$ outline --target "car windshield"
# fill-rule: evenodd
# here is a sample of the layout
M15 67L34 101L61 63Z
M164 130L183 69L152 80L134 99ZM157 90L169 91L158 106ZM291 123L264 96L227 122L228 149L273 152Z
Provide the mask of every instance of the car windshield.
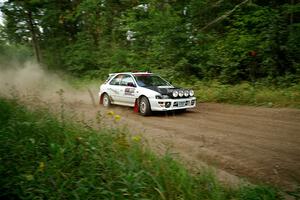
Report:
M172 85L160 77L156 75L148 74L138 74L134 76L138 85L142 87L161 86L170 86Z

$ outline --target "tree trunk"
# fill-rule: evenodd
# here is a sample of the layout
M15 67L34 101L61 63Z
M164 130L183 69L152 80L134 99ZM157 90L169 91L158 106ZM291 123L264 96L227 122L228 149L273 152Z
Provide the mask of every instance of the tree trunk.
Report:
M293 24L294 19L293 21L294 15L293 11L292 13L291 11L290 18L290 24ZM291 0L290 3L292 5L294 5L294 0Z
M203 31L212 25L216 23L218 23L218 22L223 20L229 16L236 10L244 4L245 4L250 1L252 0L244 0L244 1L235 6L233 9L227 12L223 15L215 19L200 29L200 31Z
M28 18L28 22L29 28L31 34L32 40L32 44L34 49L37 62L39 63L41 62L41 58L40 49L38 43L38 41L36 35L34 24L32 16L32 12L30 11L29 10L27 14Z

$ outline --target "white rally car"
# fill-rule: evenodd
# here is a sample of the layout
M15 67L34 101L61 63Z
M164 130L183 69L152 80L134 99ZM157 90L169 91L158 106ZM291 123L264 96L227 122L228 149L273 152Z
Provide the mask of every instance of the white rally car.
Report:
M194 91L192 90L177 88L172 85L168 82L159 76L152 73L144 72L133 73L129 72L125 72L123 73L116 73L110 74L108 79L100 87L99 95L100 103L107 107L111 105L111 104L115 104L133 107L135 112L140 112L141 115L150 115L152 111L184 110L190 108L194 108L196 105L196 97L194 97Z

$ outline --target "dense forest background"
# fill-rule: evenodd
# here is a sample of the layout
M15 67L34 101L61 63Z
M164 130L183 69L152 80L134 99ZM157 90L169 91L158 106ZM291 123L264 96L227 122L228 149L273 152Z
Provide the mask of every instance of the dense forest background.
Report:
M254 82L261 81L272 84L284 85L299 83L300 67L300 3L296 0L149 0L10 0L2 2L1 9L5 19L4 25L0 27L0 59L2 64L10 60L24 60L33 55L38 61L49 69L66 71L79 76L103 77L109 72L139 70L146 70L157 71L172 80L217 80L223 83L235 84L244 81Z

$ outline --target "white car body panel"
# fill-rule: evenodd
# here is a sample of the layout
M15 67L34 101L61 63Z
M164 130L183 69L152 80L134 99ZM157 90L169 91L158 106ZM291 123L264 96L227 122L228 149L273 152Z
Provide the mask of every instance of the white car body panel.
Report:
M150 105L152 111L163 111L183 109L194 108L196 105L196 97L192 96L193 97L181 98L175 98L157 99L156 96L161 95L159 92L143 87L139 86L136 81L134 75L140 73L134 73L126 72L124 73L109 74L111 75L106 82L100 86L99 96L100 100L104 93L107 93L110 98L112 104L134 107L137 99L142 96L146 96L148 98ZM135 87L131 86L117 85L111 85L112 80L119 75L129 75L132 77L133 83ZM158 88L176 88L171 85L169 86L158 86ZM165 102L170 102L171 106L167 108L165 106ZM144 72L140 74L147 74ZM150 75L152 73L147 73ZM177 102L177 107L176 105Z

